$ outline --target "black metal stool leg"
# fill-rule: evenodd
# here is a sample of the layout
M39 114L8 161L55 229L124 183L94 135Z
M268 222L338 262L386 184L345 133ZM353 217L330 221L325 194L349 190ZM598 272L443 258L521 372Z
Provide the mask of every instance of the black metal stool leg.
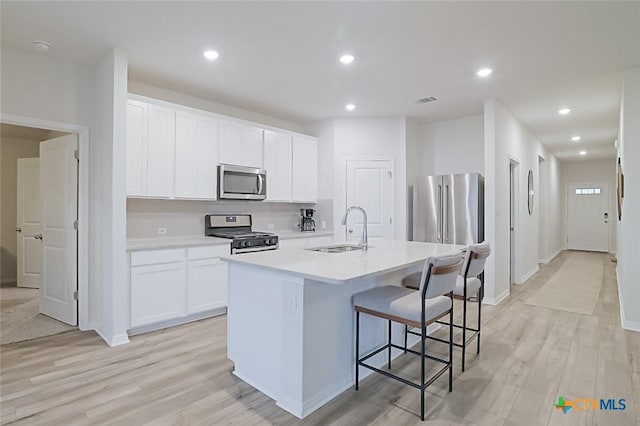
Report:
M427 327L423 326L421 336L421 420L424 421L425 401L424 403L425 385L424 387L425 381L425 358L426 352L425 348L426 332L426 328Z
M391 344L391 337L392 337L391 333L392 325L391 320L388 320L388 345L389 343L388 352L388 369L391 369Z
M477 342L477 354L481 353L480 352L480 344L481 324L481 313L482 295L483 291L482 287L478 292L478 323Z
M467 301L466 282L465 278L465 286L463 300L463 316L462 339L462 352L461 367L461 371L464 372L465 368L466 342L467 317Z
M452 299L452 306L450 311L449 332L449 392L452 392L453 372L453 296Z
M405 325L404 334L404 352L406 355L407 351L407 343L408 331L408 327L409 326Z
M356 343L355 366L355 389L357 392L359 385L359 369L358 371L359 363L359 318L360 312L356 310Z

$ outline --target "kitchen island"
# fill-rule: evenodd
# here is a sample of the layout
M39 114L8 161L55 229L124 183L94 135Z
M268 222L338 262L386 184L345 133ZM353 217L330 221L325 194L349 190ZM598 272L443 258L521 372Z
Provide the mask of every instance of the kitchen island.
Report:
M355 324L352 302L353 294L381 285L400 285L402 278L410 273L421 271L425 261L429 256L453 254L463 246L389 240L372 241L367 251L359 250L341 253L327 253L302 249L285 249L225 257L229 265L228 356L235 364L234 374L276 401L277 405L300 418L305 417L354 384L355 337ZM387 323L364 315L361 319L361 351L365 353L381 345L386 339ZM392 334L394 342L401 344L404 338L403 327L396 324ZM386 354L382 353L369 361L381 365L385 362ZM369 374L363 368L361 378ZM411 343L415 343L418 338L413 336Z

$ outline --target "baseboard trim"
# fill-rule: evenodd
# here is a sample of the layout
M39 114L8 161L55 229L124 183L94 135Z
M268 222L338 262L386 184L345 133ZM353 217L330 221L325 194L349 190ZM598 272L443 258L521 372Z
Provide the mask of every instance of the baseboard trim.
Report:
M529 279L536 274L539 270L539 266L537 264L533 269L526 273L516 284L523 284Z
M222 307L187 316L163 321L156 323L134 327L128 330L129 335L131 336L145 333L192 322L215 316L227 314L227 307Z
M539 263L543 264L547 264L549 263L556 257L560 254L562 250L560 249L559 249L553 253L549 256L543 259L539 259Z
M483 299L482 303L484 304L491 305L497 305L500 303L509 296L510 293L510 289L506 289L496 297L494 298L489 297L485 296Z
M107 338L100 328L96 328L95 330L102 339L111 347L123 345L129 343L129 339L127 333L118 334Z
M620 284L617 272L616 275L616 281L618 286L619 304L621 327L626 330L640 332L640 322L626 320L626 314L625 316L624 306L620 289Z

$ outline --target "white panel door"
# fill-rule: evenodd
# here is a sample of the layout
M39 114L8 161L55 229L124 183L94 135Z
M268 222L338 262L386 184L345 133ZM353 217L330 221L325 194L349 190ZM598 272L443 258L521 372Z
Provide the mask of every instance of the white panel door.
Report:
M317 140L313 138L294 136L292 146L292 197L293 201L304 202L317 202L317 183L318 179L317 172Z
M127 174L126 179L128 196L142 196L146 195L147 163L147 141L148 119L148 105L143 102L129 100L127 104Z
M217 258L188 261L188 273L187 286L188 290L187 303L187 313L191 314L227 306L228 291L227 272L227 263Z
M292 137L287 134L264 130L264 167L267 172L267 201L290 201L292 197Z
M40 143L40 187L42 215L42 233L41 238L42 246L40 298L40 312L70 325L77 325L77 302L74 297L74 293L77 289L77 232L73 224L77 219L77 208L78 165L74 154L78 146L77 135L68 135L46 141Z
M17 160L17 228L17 286L23 287L39 288L40 280L41 242L35 236L41 233L41 217L39 167L39 158L22 158Z
M220 121L220 161L221 163L261 168L263 167L263 158L262 129L244 124L228 121Z
M180 198L216 200L216 195L218 152L218 125L217 120L188 113L178 112L176 116L175 169L175 197Z
M583 184L568 184L567 203L567 249L605 252L609 252L610 212L609 184L605 183L587 183Z
M155 105L149 103L148 108L148 127L147 158L146 191L145 195L158 198L168 198L173 196L175 145L175 111L170 109Z
M368 233L369 237L393 238L393 209L394 203L392 162L388 160L348 160L346 174L346 206L359 206L364 208L367 214L368 224ZM361 238L363 223L362 214L358 212L351 212L347 224L347 239Z

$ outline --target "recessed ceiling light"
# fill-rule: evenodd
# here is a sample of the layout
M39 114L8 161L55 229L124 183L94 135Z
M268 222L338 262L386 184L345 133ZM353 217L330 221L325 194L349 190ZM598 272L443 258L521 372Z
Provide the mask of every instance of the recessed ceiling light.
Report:
M345 64L349 64L353 62L355 58L353 57L355 56L348 54L341 56L340 59L339 59L341 63Z
M571 111L571 109L567 108L563 108L559 110L558 109L558 114L562 115L566 115L570 113Z
M584 156L588 153L587 152L583 150L584 151L580 151L579 154L579 155Z
M36 40L33 44L34 47L37 51L44 52L48 51L51 47L51 44L45 41L40 40Z
M577 136L574 136L570 139L575 142L576 142L581 140L581 137L576 135Z
M356 107L354 104L350 103L345 106L345 109L349 111L353 111Z
M482 68L477 71L477 75L481 77L486 77L488 76L492 73L492 69L488 68Z
M218 58L219 57L219 53L217 51L211 50L207 50L202 54L209 60L214 60Z

